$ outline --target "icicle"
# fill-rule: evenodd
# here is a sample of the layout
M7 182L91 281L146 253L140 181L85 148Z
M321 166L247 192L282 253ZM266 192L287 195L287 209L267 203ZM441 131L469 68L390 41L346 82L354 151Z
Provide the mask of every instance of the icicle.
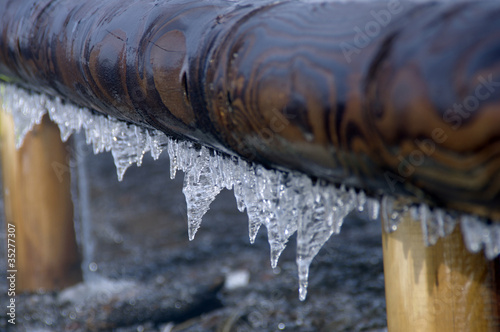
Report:
M297 262L299 274L299 298L301 301L305 300L307 293L309 266L316 255L332 234L339 233L344 217L352 211L356 206L357 199L354 190L347 191L343 186L338 190L332 186L326 186L319 184L315 184L305 198L306 204L298 221L297 240Z
M461 218L461 223L462 231L465 243L467 248L470 252L475 253L479 252L482 248L486 238L487 229L485 225L480 221L478 217L469 215L463 215Z
M257 193L256 183L257 179L254 168L249 164L243 161L241 171L242 175L241 190L241 199L245 206L247 211L249 226L249 235L250 241L253 245L257 234L263 222L261 218L261 214L260 199Z
M46 106L50 117L53 122L57 123L60 130L61 136L62 141L67 141L71 135L79 130L84 124L86 119L92 116L89 111L85 109L79 108L71 104L63 104L60 98L56 98L52 100L48 99Z
M242 170L247 168L245 164L246 162L236 157L233 161L233 176L234 180L233 187L235 199L236 199L237 207L240 212L244 212L245 208L244 192L243 191L244 187L243 185L248 183L244 177L246 173ZM252 231L249 229L251 244L253 241L257 232L253 232L256 234L252 234Z
M384 195L381 202L381 211L383 218L382 218L384 230L388 233L396 231L399 224L403 219L405 213L409 212L409 202L403 199L396 200L393 196Z
M193 160L197 158L198 152L199 151L194 148L194 144L192 142L182 141L174 144L174 148L176 163L177 170L180 170L186 172L191 168L193 164Z
M485 254L487 258L491 260L497 257L500 253L500 225L496 223L487 226L488 228L488 237L486 238L485 245Z
M13 116L16 148L19 149L22 145L26 135L36 124L40 124L43 116L46 112L46 103L48 98L45 95L31 94L24 90L11 85L0 85L0 93L2 97L3 105L2 104L4 110Z
M457 222L455 218L441 209L436 208L432 211L427 204L421 204L419 207L413 206L409 208L410 218L415 221L420 221L422 230L424 244L427 246L435 245L440 237L444 237L452 233Z
M202 220L203 215L208 211L211 203L220 192L222 188L217 184L213 173L217 171L210 162L210 152L207 148L203 147L199 151L193 152L194 149L185 149L178 154L184 154L185 159L182 159L186 162L183 166L184 171L186 172L184 182L183 192L186 198L188 219L188 228L189 240L193 240Z
M440 235L441 237L445 237L451 234L454 230L458 222L459 218L456 214L450 214L450 212L445 212L443 210L438 209L437 213L440 213L440 210L444 212L443 216L443 224L442 231Z
M138 139L135 128L131 128L124 122L109 119L108 121L104 122L101 128L100 136L97 140L98 150L102 150L105 146L102 133L110 127L112 138L111 149L117 171L119 181L121 181L126 170L134 163L141 164L144 153L145 145L145 140L144 138L142 146L138 146Z
M336 189L332 186L329 188L335 192L334 199L336 205L334 208L337 214L337 218L338 222L335 226L339 231L343 221L343 218L347 216L350 212L356 208L357 204L357 197L354 188L347 190L343 184L340 189Z
M415 206L411 206L409 210L410 215L411 219L411 220L416 221L420 221L420 211L419 207Z
M427 246L433 245L437 242L438 236L436 218L433 218L429 207L425 204L421 204L419 208L420 212L420 218L423 237L424 245Z
M357 208L359 212L360 212L364 211L365 207L365 205L367 202L367 198L365 192L362 190L358 193L357 198Z
M313 217L313 209L312 204L314 204L313 191L307 198L306 206L299 217L297 235L297 254L296 261L298 269L299 283L299 298L302 302L305 300L307 293L309 269L310 264L315 255L314 250L311 245L315 231L311 226L311 221Z
M437 226L437 233L438 237L442 237L446 236L445 231L445 211L441 209L435 209L433 212L433 217Z
M226 183L225 179L225 175L223 174L222 165L223 162L220 157L219 153L213 150L210 150L208 162L209 166L212 170L211 174L213 183L222 188L225 188Z
M178 145L177 141L170 139L169 140L167 148L168 153L170 162L170 179L174 179L176 175L176 171L178 170L177 156L178 150Z
M281 173L273 170L267 170L262 166L258 165L255 172L256 176L256 187L260 204L260 211L261 219L267 228L268 240L270 246L271 258L271 266L275 268L280 255L286 246L286 241L280 232L280 228L276 212L279 202L279 189Z
M146 151L146 150L150 151L150 146L148 140L147 133L145 129L141 127L134 126L130 128L134 131L135 137L132 134L130 143L128 143L132 145L131 149L135 148L134 154L136 155L135 163L139 168L142 164L143 157Z
M393 197L384 195L382 198L381 205L383 216L382 220L384 229L385 232L389 233L395 231L399 222L401 221L398 214L393 215L393 207L394 199Z
M491 260L498 256L500 253L500 223L496 222L489 223L486 221L476 216L466 215L462 215L461 220L461 228L466 246L469 251L475 253L480 251L484 246L486 257Z
M224 156L220 155L219 158L220 159L222 163L222 167L221 168L224 175L225 183L224 182L224 187L229 190L233 189L236 181L236 176L240 174L236 174L236 169L238 166L238 158L233 156Z
M371 220L376 220L379 218L380 210L380 204L379 200L370 198L371 199L367 199L367 211L369 218L373 219Z
M160 155L167 145L169 140L166 135L156 130L150 130L145 134L146 136L146 143L149 147L150 152L153 159L156 160L160 157Z
M311 180L306 175L295 173L284 173L280 179L279 192L279 203L276 211L278 222L279 233L282 237L282 241L286 243L290 237L297 231L298 225L298 220L306 204L304 198L309 192L312 186Z

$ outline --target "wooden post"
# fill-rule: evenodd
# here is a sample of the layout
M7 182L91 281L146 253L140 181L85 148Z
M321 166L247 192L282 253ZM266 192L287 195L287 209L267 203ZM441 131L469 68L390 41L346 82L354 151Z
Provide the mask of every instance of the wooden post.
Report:
M383 249L388 328L388 332L413 331L438 332L461 331L490 332L500 330L499 301L498 302L499 268L498 260L490 261L485 259L483 252L472 254L464 247L460 226L456 228L452 235L438 241L436 245L429 247L424 247L420 223L412 221L409 216L399 226L396 232L389 234L383 233Z
M0 110L1 124L2 164L6 222L15 225L16 267L16 288L18 292L27 291L60 289L74 284L82 280L80 257L78 253L73 221L73 205L70 193L70 180L68 152L65 145L61 141L58 127L45 115L41 124L36 126L26 137L22 147L16 151L14 139L14 125L12 116Z

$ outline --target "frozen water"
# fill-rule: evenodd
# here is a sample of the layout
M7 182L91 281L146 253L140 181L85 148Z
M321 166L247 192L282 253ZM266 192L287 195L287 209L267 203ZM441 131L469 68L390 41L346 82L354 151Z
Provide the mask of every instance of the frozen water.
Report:
M456 225L456 218L447 213L441 209L434 209L432 212L426 204L422 204L419 209L421 225L424 239L424 244L427 246L434 245L440 237L444 237L452 233Z
M261 215L260 201L258 197L257 187L257 181L255 171L248 163L242 161L239 171L241 178L235 182L235 186L239 186L234 190L237 201L237 205L241 212L246 208L249 221L249 232L250 242L253 243L262 224Z
M464 236L464 239L467 249L472 252L478 252L484 248L486 257L492 259L498 256L500 252L500 224L496 223L490 223L476 216L468 215L463 215L461 218L461 225Z
M348 214L355 208L359 208L358 203L358 198L354 190L347 191L343 186L339 189L331 185L318 183L305 189L304 206L302 212L299 216L298 223L297 246L297 261L299 277L299 296L300 300L305 300L307 291L309 268L312 261L321 248L332 234L338 234L344 218Z
M357 199L357 210L360 212L364 211L365 207L365 205L367 202L367 198L365 193L362 189L358 194Z
M404 201L397 199L393 196L384 195L381 200L382 218L383 223L384 231L388 233L396 230L398 225L403 219L404 214L409 210L409 206Z
M280 232L280 225L278 217L277 210L285 208L282 201L280 201L280 187L282 172L272 170L268 170L258 164L255 169L255 174L257 198L257 202L253 202L253 205L259 206L260 222L266 226L267 230L268 241L270 246L271 258L271 264L274 269L277 265L278 259L284 249L285 249L288 238L284 233ZM284 222L296 222L293 220L287 220Z
M188 165L184 168L185 174L183 192L186 198L187 205L188 229L189 239L193 240L196 233L201 223L203 215L208 211L211 203L220 192L222 188L217 181L217 168L211 167L210 163L212 157L209 150L205 147L201 147L197 152L195 149L187 150L186 153L191 155Z
M146 129L101 115L97 115L85 108L81 108L71 104L65 103L59 98L54 98L41 94L30 93L13 85L0 85L0 91L4 109L13 115L15 125L16 147L20 147L27 132L31 130L35 124L39 124L44 114L48 113L52 121L58 124L62 140L66 141L71 135L81 129L85 132L87 144L92 144L94 153L106 151L111 151L114 158L119 180L121 180L127 168L135 163L140 166L145 152L150 151L153 158L157 159L167 142L166 136L159 131Z
M412 220L420 222L422 230L424 245L429 246L434 245L440 237L444 237L452 233L457 223L457 217L453 216L445 210L437 208L432 210L427 204L421 204L418 206L412 206L410 201L406 201L402 199L396 199L390 196L384 196L381 202L383 227L385 232L389 233L397 230L399 224L408 216Z
M248 217L250 242L254 242L261 225L266 226L271 255L271 266L276 267L278 260L290 237L297 231L297 261L299 277L299 298L304 301L307 291L309 266L323 245L334 234L338 234L345 218L351 211L358 210L374 220L382 216L384 231L389 232L395 231L402 220L408 215L421 222L425 245L434 245L439 238L450 234L457 223L457 217L441 209L432 209L426 204L415 205L412 201L385 195L380 200L367 196L364 191L357 192L352 188L339 187L320 181L314 183L308 176L295 172L284 172L249 163L237 157L224 155L212 149L187 141L177 141L169 138L159 131L147 129L120 121L65 102L60 99L31 93L11 85L0 85L0 97L2 97L4 109L14 115L16 144L19 148L27 132L47 113L60 128L61 138L65 141L74 133L81 130L86 134L86 143L92 145L94 153L111 151L115 161L118 179L122 179L127 168L133 164L141 165L144 154L149 151L154 159L158 158L162 151L167 149L170 159L170 177L174 178L180 169L185 175L183 191L187 205L189 240L193 239L201 224L202 218L209 209L211 203L223 188L233 189L238 209L242 212L246 210ZM465 242L469 251L476 252L484 248L486 256L491 259L500 254L500 224L487 222L474 216L464 215L460 218Z
M45 105L46 105L48 98L44 95L36 94L32 94L25 90L17 88L12 85L0 85L0 96L2 96L3 105L3 109L10 111L15 116L13 116L15 127L15 136L16 148L20 148L26 135L35 125L40 123L46 111Z
M379 200L371 198L368 198L366 204L367 206L366 210L369 218L370 218L373 220L375 220L379 218L380 210L380 204Z

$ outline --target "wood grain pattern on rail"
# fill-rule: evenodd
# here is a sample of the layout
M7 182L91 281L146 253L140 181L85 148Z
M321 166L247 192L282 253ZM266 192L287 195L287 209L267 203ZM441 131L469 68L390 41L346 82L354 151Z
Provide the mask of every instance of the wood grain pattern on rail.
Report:
M126 121L161 130L169 135L190 139L268 166L304 172L312 176L365 189L374 196L384 192L404 194L442 206L500 219L500 52L500 4L492 1L447 3L379 2L223 1L148 1L6 0L0 2L0 74L29 89L54 95Z

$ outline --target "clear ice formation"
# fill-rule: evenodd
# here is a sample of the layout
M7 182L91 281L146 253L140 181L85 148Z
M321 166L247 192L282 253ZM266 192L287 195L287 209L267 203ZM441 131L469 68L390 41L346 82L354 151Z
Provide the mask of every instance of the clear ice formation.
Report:
M42 117L46 112L46 108L45 108L47 97L42 94L30 94L25 90L16 88L10 85L0 85L0 97L2 97L4 109L7 110L15 110L16 117L13 117L15 128L15 136L16 148L19 149L22 145L25 136L36 124L40 124Z
M223 188L233 189L239 211L247 211L249 222L249 237L252 244L262 224L266 227L271 255L271 264L274 268L290 237L297 231L297 262L299 278L299 298L304 301L307 291L309 266L316 255L332 234L339 234L344 218L355 209L376 221L381 213L385 232L394 232L406 214L421 222L425 245L434 245L439 238L449 235L460 220L466 246L472 252L477 252L484 248L486 256L491 259L500 254L500 223L488 223L476 216L468 215L455 216L441 209L431 209L425 203L418 206L390 196L383 196L380 200L367 197L363 191L356 192L353 188L338 187L321 181L314 182L307 176L300 173L269 170L262 166L249 163L238 157L222 154L215 150L186 141L177 141L169 138L159 131L146 129L114 119L42 94L34 94L11 85L0 85L0 95L5 110L13 115L15 124L16 146L21 147L25 136L35 124L40 123L43 115L47 113L60 128L62 141L66 141L71 134L81 130L85 132L87 144L92 144L94 153L111 151L117 170L118 179L122 180L126 169L135 163L140 166L145 153L149 151L155 160L166 149L170 158L170 177L174 178L178 169L185 173L183 192L186 198L187 206L189 240L193 239L200 226L203 216L209 209L211 203Z

